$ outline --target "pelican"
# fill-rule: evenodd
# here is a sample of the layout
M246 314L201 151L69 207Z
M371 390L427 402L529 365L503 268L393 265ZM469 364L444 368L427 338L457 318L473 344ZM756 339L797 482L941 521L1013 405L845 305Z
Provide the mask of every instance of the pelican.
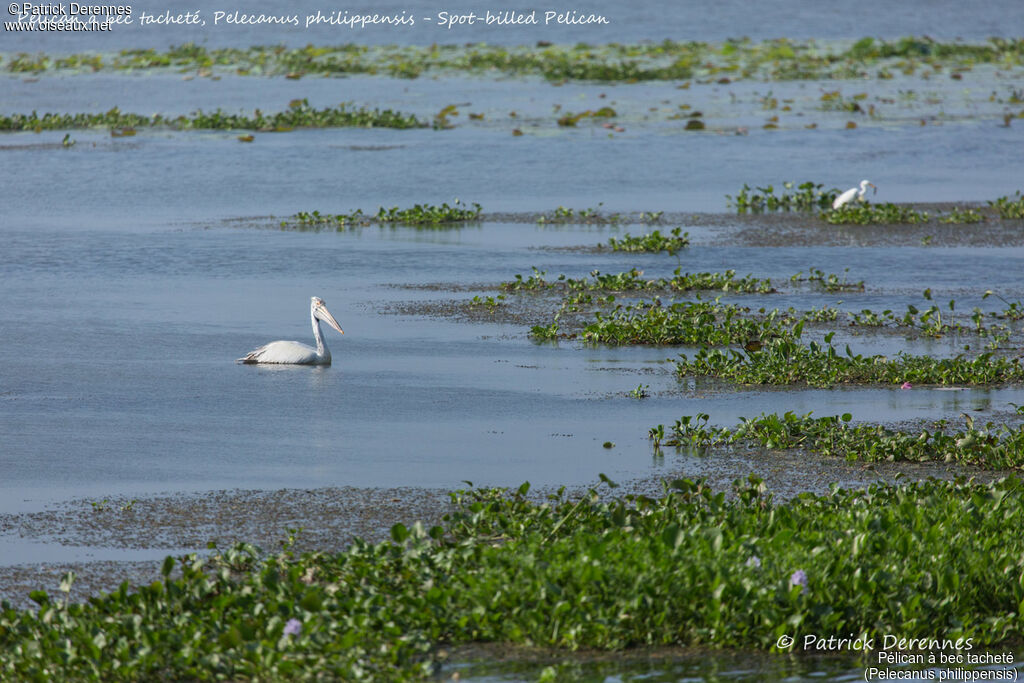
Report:
M294 341L275 341L254 350L237 361L246 364L286 364L331 365L331 355L323 339L320 323L321 319L342 334L344 333L341 327L326 307L325 303L321 298L314 296L311 300L310 310L314 337L316 342L316 348Z
M834 201L832 205L832 209L837 209L854 200L855 195L858 201L863 201L866 193L866 189L869 185L874 189L874 193L877 194L877 186L865 179L860 182L859 189L855 187L847 190L838 196Z

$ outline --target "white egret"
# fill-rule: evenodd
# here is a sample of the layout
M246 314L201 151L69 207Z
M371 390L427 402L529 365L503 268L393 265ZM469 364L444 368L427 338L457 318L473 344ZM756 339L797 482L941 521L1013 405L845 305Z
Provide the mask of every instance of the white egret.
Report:
M345 334L337 321L327 309L323 300L315 296L311 300L310 308L313 332L316 343L316 348L294 341L275 341L254 350L237 361L246 364L288 364L331 365L331 355L323 339L320 324L321 319L342 334Z
M859 189L855 187L847 190L838 196L834 201L832 205L832 209L837 209L854 200L855 195L858 201L863 201L866 193L866 189L869 185L874 189L874 193L877 194L877 186L865 179L860 182Z

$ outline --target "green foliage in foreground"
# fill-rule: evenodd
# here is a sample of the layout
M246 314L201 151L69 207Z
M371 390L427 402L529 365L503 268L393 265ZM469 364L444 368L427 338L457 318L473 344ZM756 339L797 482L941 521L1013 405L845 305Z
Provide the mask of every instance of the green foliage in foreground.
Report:
M608 248L613 251L632 252L656 252L665 251L671 255L690 245L689 234L680 232L682 228L678 227L671 230L670 234L662 235L659 230L655 230L651 233L635 237L627 233L623 238L609 237Z
M427 125L411 114L405 114L388 109L350 109L344 104L323 109L314 109L304 100L296 100L284 111L267 115L256 109L252 116L227 113L219 109L208 113L198 111L188 116L171 117L158 114L151 116L122 112L116 107L104 113L45 113L41 115L34 111L30 114L0 115L0 131L37 131L103 127L112 128L165 127L196 130L248 130L281 132L299 128L358 127L381 127L401 129L421 128Z
M675 422L669 438L663 440L665 430L661 424L648 432L656 446L661 445L702 449L738 444L755 444L768 449L801 449L818 455L843 457L851 461L935 461L982 466L995 469L1021 468L1024 464L1024 426L1011 428L1004 424L989 423L977 429L971 416L965 416L964 430L947 431L944 419L936 422L931 432L924 428L912 433L892 429L874 423L850 424L852 415L815 417L788 412L783 415L765 414L753 419L741 418L740 424L733 428L708 427L708 415L685 416Z
M775 339L759 350L744 353L735 350L701 349L691 361L684 353L676 364L678 373L683 376L708 376L724 378L744 384L781 385L802 384L824 387L840 384L898 384L902 383L948 385L989 385L1024 381L1024 368L1018 358L994 357L990 352L971 358L960 356L952 358L939 358L901 354L892 359L879 355L854 355L848 346L843 356L830 344L824 347L814 342L804 345L792 339Z
M478 220L483 208L477 203L468 206L456 199L453 205L445 203L439 206L428 204L418 204L410 208L402 209L396 206L389 208L380 207L375 215L365 215L361 209L345 214L322 214L318 211L296 213L290 221L282 221L281 226L286 227L292 224L303 226L330 226L340 230L348 226L393 223L416 225L435 225Z
M456 507L443 528L393 527L394 542L371 545L359 542L340 554L258 556L256 549L242 546L205 559L187 556L172 577L173 559L164 563L164 580L135 589L126 587L78 606L36 592L39 611L0 610L0 675L11 680L94 679L106 680L426 679L438 648L473 642L498 642L572 649L672 645L773 649L780 635L837 635L966 638L977 648L1024 636L1020 614L1024 591L1024 483L1013 477L988 486L933 481L850 492L836 488L822 497L808 494L777 504L754 477L730 499L692 481L674 481L663 498L631 497L602 501L594 491L575 502L558 495L542 505L526 499L526 484L516 492L486 490L452 494Z

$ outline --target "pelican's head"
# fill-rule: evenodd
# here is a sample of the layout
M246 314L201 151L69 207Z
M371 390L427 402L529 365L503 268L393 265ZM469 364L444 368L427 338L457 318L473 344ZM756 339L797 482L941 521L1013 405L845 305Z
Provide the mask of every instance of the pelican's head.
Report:
M874 188L874 193L877 194L877 187L867 179L861 181L860 186L860 194L863 196L866 192L868 186Z
M311 313L313 317L326 323L338 331L339 333L344 334L342 329L331 313L327 309L324 301L320 297L313 296L311 299Z

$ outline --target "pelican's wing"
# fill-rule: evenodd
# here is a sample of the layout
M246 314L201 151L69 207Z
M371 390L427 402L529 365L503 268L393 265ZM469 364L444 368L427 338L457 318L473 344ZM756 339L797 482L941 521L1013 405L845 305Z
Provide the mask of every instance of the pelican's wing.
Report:
M249 364L265 363L270 364L313 364L317 362L318 358L316 350L304 344L294 341L275 341L252 351L242 358L238 359L238 362Z

